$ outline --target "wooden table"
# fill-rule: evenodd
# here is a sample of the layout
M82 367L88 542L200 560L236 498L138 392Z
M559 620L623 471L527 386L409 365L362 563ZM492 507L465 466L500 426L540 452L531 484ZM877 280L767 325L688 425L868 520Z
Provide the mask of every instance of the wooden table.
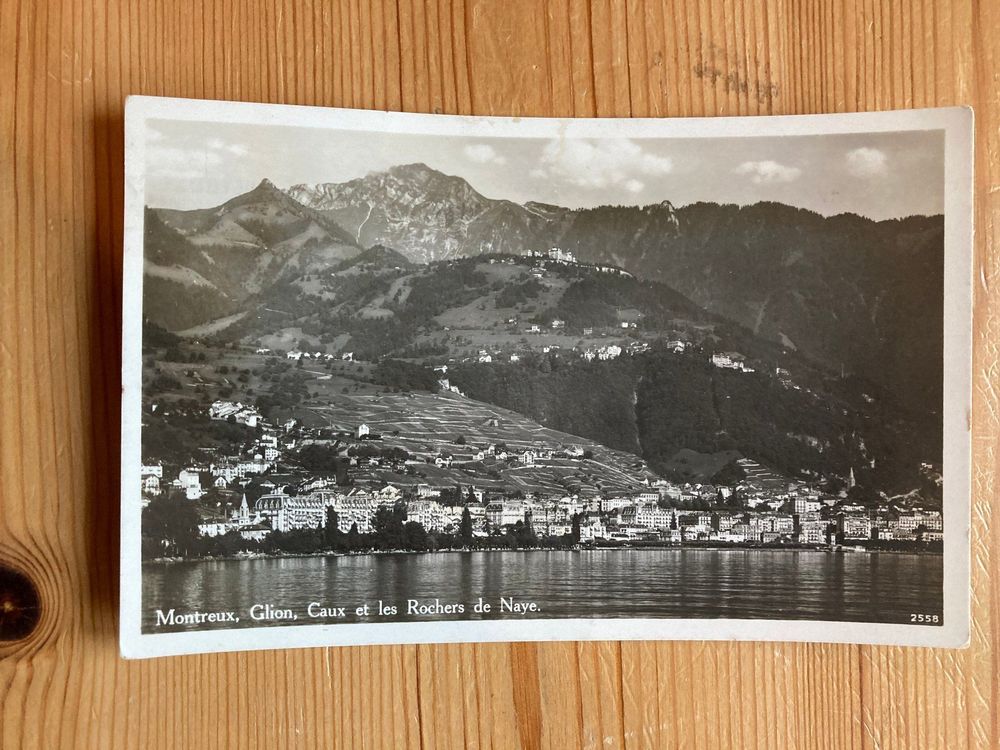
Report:
M41 622L26 640L0 646L0 744L5 748L553 747L996 748L1000 743L997 711L999 580L991 550L1000 549L996 510L1000 254L994 251L1000 207L1000 4L994 0L702 0L551 0L327 0L253 3L240 0L1 0L0 19L0 560L27 573L42 596ZM132 93L453 113L577 116L668 116L832 112L971 103L977 110L977 270L972 645L964 651L789 644L625 643L339 648L199 656L126 663L118 658L116 639L123 98Z

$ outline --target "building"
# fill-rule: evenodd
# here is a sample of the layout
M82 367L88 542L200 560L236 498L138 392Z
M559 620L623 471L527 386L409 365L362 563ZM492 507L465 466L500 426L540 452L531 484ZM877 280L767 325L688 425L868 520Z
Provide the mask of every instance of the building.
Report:
M610 513L632 505L632 500L630 496L626 495L613 495L609 496L601 496L599 503L599 508L601 513Z
M837 532L843 535L844 539L866 540L871 538L872 534L872 522L867 516L863 515L849 514L842 513L837 516Z
M575 254L569 251L565 251L557 247L551 247L546 254L549 259L564 263L576 263Z
M160 479L154 475L149 475L142 477L141 488L142 486L142 493L149 495L159 495L161 491Z
M364 439L370 435L370 428L365 422L357 426L356 435L357 439Z
M426 500L416 500L407 503L407 520L419 523L428 531L444 530L452 521L451 514L445 512L444 507L437 502Z
M346 494L334 492L321 492L316 494L323 499L325 507L333 509L337 515L337 525L339 530L346 533L355 525L360 533L367 533L371 531L373 517L381 502L373 495L363 491L353 490Z
M200 471L196 468L185 468L180 471L177 480L175 484L186 493L185 495L188 500L197 500L202 496L203 492L200 477Z
M623 525L635 526L647 529L667 529L671 527L675 519L674 510L662 508L655 504L642 504L623 508L621 512L621 521Z
M213 522L205 522L198 524L198 530L200 535L204 537L213 537L223 536L231 530L238 527L235 524L223 521L217 521Z
M722 352L713 354L710 361L715 367L726 369L731 369L749 373L755 370L747 365L745 356L739 353L733 352Z
M254 504L255 523L268 523L273 530L285 532L289 530L321 527L325 524L326 506L324 499L316 494L301 496L293 496L282 493L262 495Z
M735 526L727 530L720 530L711 536L712 540L736 544L746 543L747 539L746 532L742 530L737 530Z
M726 513L722 513L713 515L713 527L717 528L720 532L728 531L743 521L742 515Z
M580 521L580 541L590 541L608 538L609 532L603 520L598 517L588 517Z
M238 476L242 478L250 475L263 474L271 468L271 464L263 460L263 456L256 458L244 460L237 463L235 468Z
M161 491L161 481L163 473L162 465L156 464L154 465L142 465L140 470L142 490L143 493L151 495L158 495Z
M898 529L907 534L914 534L919 527L923 527L924 530L935 531L942 531L943 527L942 517L940 513L936 512L928 512L914 511L907 513L901 513L896 520L896 525Z
M378 501L385 504L392 504L401 499L403 494L402 490L392 485L387 484L374 493Z
M257 427L262 418L256 408L236 402L217 400L209 408L209 417L213 420L231 420L252 427Z
M253 541L262 541L271 533L272 529L268 526L264 524L251 524L239 528L239 534L244 540Z
M622 348L617 345L608 345L598 349L596 353L597 358L604 361L618 358L622 353Z
M790 501L790 511L796 514L802 515L819 511L822 506L822 504L817 497L797 497Z
M519 521L523 522L525 518L526 507L523 501L515 500L502 500L488 503L485 509L485 518L489 525L496 527L501 527L515 524Z
M209 409L209 418L215 420L224 420L240 411L243 407L242 403L219 400L212 403Z
M799 542L806 544L824 544L828 542L827 533L828 524L824 521L811 521L802 524L799 533Z

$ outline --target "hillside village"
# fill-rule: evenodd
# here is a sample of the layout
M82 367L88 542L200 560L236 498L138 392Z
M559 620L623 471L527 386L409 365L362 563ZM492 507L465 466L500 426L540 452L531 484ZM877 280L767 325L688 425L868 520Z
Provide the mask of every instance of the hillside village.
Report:
M171 467L161 462L141 466L143 506L170 499L198 508L197 534L202 540L227 541L227 545L205 545L204 550L255 553L273 536L295 539L295 532L323 531L317 539L329 540L331 531L355 539L355 550L376 546L380 511L395 510L416 533L405 548L539 546L600 545L709 545L859 547L902 545L909 549L934 549L942 540L942 516L937 509L888 504L877 509L851 500L849 489L832 495L812 484L783 477L747 457L735 458L715 483L677 483L655 476L638 459L544 438L502 442L471 441L462 435L419 448L404 435L381 435L362 422L349 431L305 427L293 417L279 424L270 422L254 406L218 399L207 410L208 419L250 427L254 436L241 452L216 454L207 462ZM590 467L606 480L604 484L567 481L568 471ZM145 551L154 557L176 554L177 539L161 538ZM308 470L301 457L311 452L329 458L327 470ZM535 478L534 491L526 492L507 478Z

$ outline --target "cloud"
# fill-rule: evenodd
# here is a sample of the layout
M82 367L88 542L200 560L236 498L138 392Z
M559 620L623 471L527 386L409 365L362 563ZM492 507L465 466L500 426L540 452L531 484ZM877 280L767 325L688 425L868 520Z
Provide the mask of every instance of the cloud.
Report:
M549 142L543 147L539 166L530 173L533 177L554 179L588 190L598 190L612 188L622 188L633 193L639 192L646 186L637 176L660 176L670 173L673 169L672 160L646 151L634 141L627 139L557 139Z
M879 149L867 147L862 147L847 152L847 168L849 173L857 177L864 178L879 176L887 173L887 155Z
M786 166L772 160L764 160L760 161L745 161L733 170L736 175L748 175L755 184L772 184L793 182L801 176L802 172L801 168Z
M209 168L217 167L233 157L241 158L249 155L249 149L243 144L230 142L214 137L203 143L196 143L190 146L171 145L162 133L150 128L147 134L147 161L150 171L158 176L182 180L190 180L204 178Z
M246 156L249 152L246 146L236 143L228 143L218 138L213 138L208 141L207 145L209 149L219 152L227 152L237 156Z
M150 173L163 177L188 180L204 178L210 168L219 166L223 160L221 155L216 151L205 149L197 150L157 144L148 144L147 149L147 162Z
M501 165L506 163L506 158L498 154L494 148L487 144L471 144L464 147L463 152L467 158L475 162L483 164L494 164Z

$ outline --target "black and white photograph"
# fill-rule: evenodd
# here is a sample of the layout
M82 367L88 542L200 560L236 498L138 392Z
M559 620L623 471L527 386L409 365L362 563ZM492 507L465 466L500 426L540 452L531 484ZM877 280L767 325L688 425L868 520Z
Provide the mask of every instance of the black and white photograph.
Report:
M126 239L123 354L122 649L131 656L302 645L607 638L800 640L960 646L967 640L971 263L970 113L957 109L849 115L678 120L540 120L419 115L138 97L129 100L126 130Z

